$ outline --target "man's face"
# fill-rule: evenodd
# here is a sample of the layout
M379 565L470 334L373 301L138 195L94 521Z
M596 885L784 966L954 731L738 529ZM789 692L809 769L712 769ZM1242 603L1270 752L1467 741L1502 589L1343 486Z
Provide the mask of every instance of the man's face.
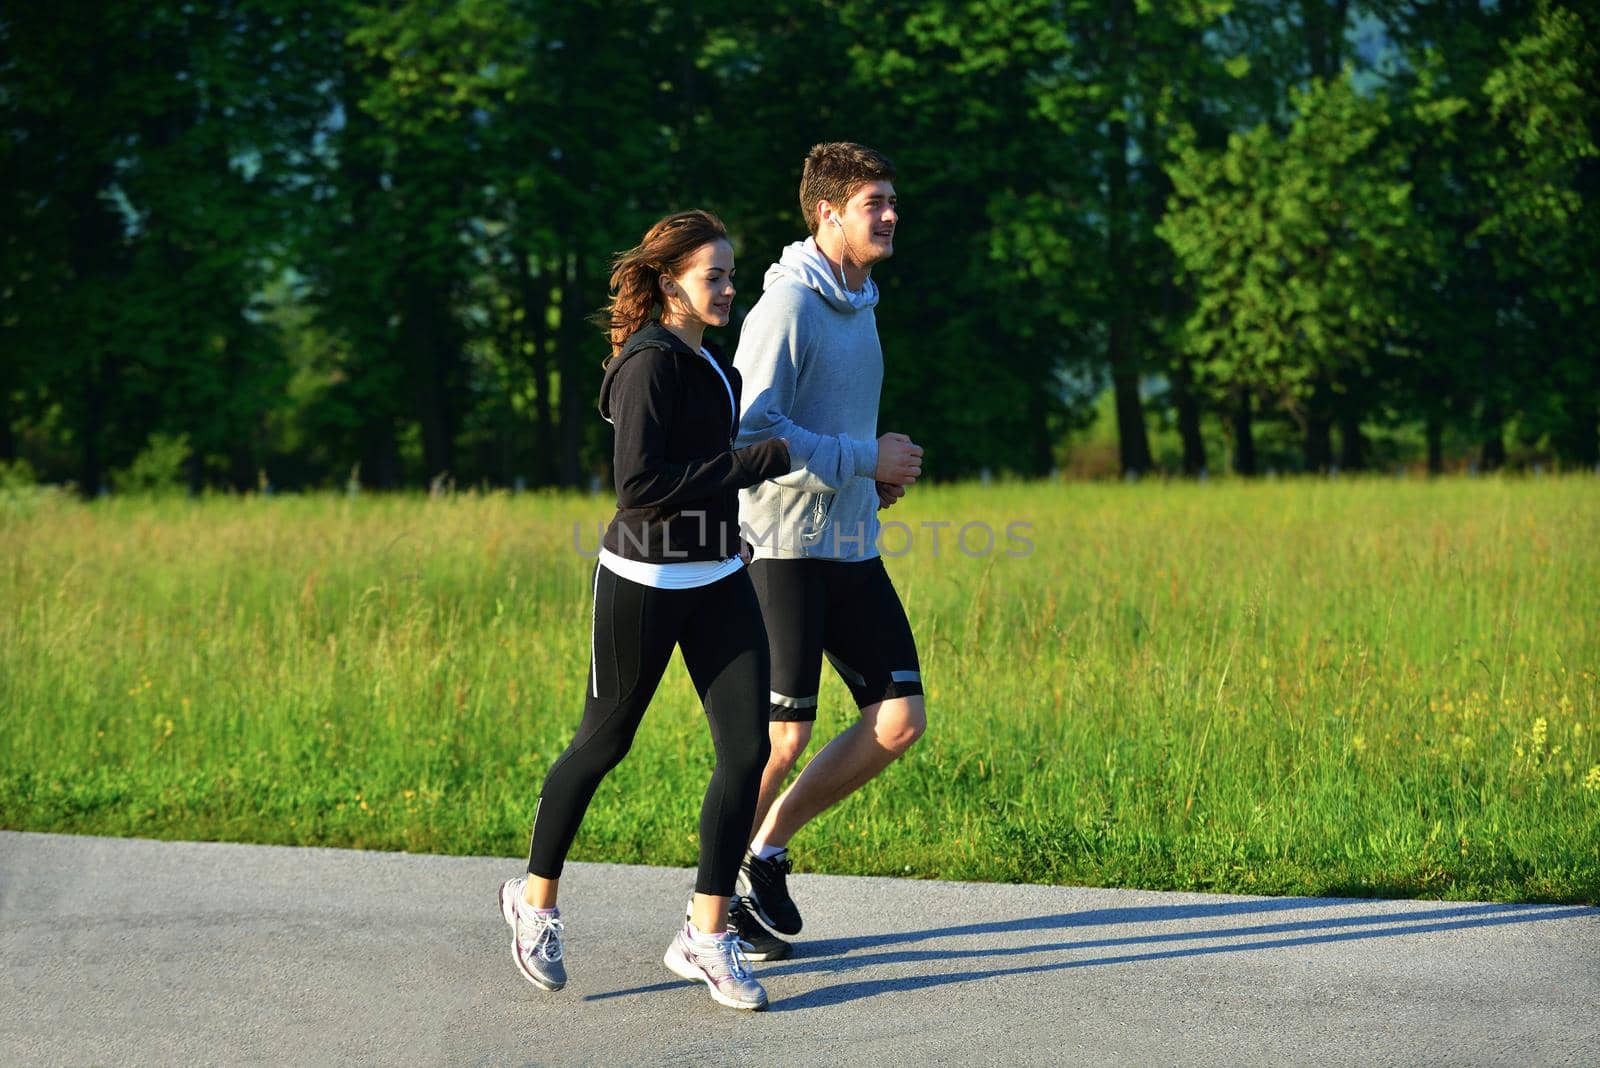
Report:
M894 236L898 220L897 198L892 181L882 180L863 184L848 200L841 211L834 216L838 220L851 258L866 267L890 258L894 251Z

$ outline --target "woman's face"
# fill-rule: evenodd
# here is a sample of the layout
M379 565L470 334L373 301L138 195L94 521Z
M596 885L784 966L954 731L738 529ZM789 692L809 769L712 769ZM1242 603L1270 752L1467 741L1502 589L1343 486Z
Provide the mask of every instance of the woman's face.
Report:
M663 276L665 320L678 322L697 321L705 327L719 327L728 324L735 289L733 284L734 258L731 244L723 239L699 246L676 276Z

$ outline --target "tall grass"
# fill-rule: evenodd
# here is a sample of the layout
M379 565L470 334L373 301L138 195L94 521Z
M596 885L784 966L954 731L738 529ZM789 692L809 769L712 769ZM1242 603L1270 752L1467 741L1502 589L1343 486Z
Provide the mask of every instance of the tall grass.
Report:
M893 509L888 563L917 632L932 727L913 753L794 842L801 868L842 872L1270 893L1364 894L1600 902L1600 481L1569 479L1409 482L1361 480L1155 485L1010 484L919 488ZM0 826L17 829L512 855L523 851L538 784L580 717L587 664L590 579L596 534L609 512L599 497L531 494L447 497L257 497L79 503L53 497L0 506ZM675 662L628 758L602 785L576 844L575 859L691 865L711 749L693 689ZM825 677L819 740L852 720L847 690Z

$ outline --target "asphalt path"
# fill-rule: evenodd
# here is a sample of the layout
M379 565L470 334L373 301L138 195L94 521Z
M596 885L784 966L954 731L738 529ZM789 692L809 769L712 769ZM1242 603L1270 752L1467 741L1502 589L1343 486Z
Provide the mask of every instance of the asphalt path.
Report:
M1573 906L1224 896L812 875L791 877L807 925L792 960L755 965L773 1003L763 1014L717 1007L701 987L676 979L660 961L693 882L690 870L570 863L562 882L569 985L545 994L517 974L495 892L524 866L517 860L0 833L0 1064L755 1064L850 1065L997 1064L1600 1064L1600 909Z

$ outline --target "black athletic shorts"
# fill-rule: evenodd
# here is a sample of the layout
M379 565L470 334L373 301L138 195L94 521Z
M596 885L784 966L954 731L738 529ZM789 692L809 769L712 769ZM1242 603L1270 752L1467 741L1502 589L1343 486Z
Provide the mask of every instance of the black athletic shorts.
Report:
M813 558L795 559L756 559L749 568L768 634L772 668L770 720L779 721L815 721L822 660L824 654L848 687L859 708L890 698L923 694L919 661L908 619L881 559L845 562Z

